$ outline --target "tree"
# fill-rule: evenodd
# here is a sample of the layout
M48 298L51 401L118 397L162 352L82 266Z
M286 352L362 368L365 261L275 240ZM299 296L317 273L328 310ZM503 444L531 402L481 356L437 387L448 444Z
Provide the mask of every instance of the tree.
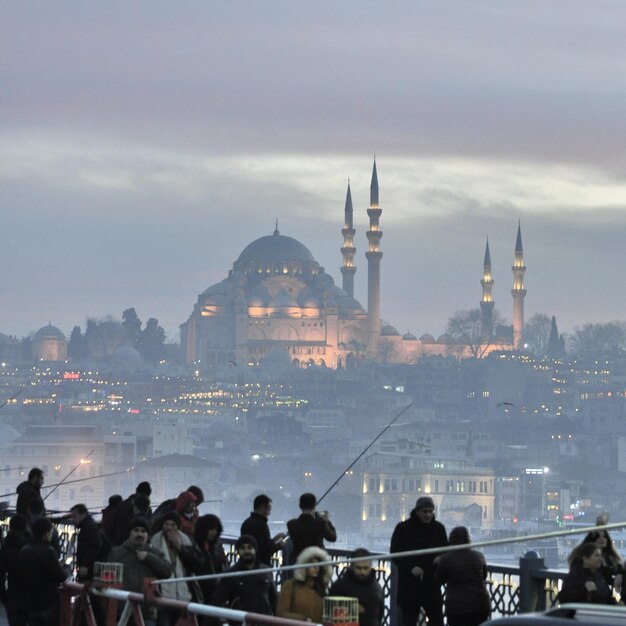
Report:
M87 354L85 338L82 334L81 327L77 325L73 327L68 344L68 357L79 360L85 358Z
M450 344L449 351L461 355L467 347L474 358L480 358L486 355L492 347L505 343L499 336L487 336L482 321L482 311L478 308L456 312L448 321L446 331ZM504 321L498 311L493 309L492 322L494 328L503 325Z
M159 324L157 318L149 318L143 331L141 332L139 346L139 350L143 357L148 361L157 361L164 357L164 345L166 336L164 330Z
M139 344L142 322L138 317L135 308L130 308L123 311L122 316L122 325L126 331L132 347L137 348Z
M626 349L626 322L615 321L607 323L588 323L574 329L574 333L569 338L570 348L574 353L589 352L613 352Z
M535 355L544 355L547 349L551 326L551 320L546 314L538 313L531 317L524 326L523 333L524 344L527 344L529 351Z

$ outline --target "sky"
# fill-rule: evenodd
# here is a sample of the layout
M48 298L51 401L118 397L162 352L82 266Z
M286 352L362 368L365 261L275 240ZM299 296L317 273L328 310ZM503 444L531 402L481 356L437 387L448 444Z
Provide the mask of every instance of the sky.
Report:
M345 186L351 180L357 246L355 296L367 305L365 251L371 168L376 155L382 212L381 317L402 332L441 334L454 312L479 306L484 245L489 236L496 308L510 321L513 256L518 220L522 229L526 275L526 319L538 312L556 316L561 331L586 323L626 319L626 115L626 3L619 1L450 1L372 2L159 0L139 1L34 1L5 3L0 28L0 332L23 336L50 322L68 334L75 325L134 307L142 320L155 316L175 341L199 293L224 277L248 242L272 232L277 218L280 232L303 242L339 285Z

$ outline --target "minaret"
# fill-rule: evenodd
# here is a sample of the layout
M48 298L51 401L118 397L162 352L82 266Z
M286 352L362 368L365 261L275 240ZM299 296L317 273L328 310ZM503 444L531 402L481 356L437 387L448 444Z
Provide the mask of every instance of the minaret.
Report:
M521 346L524 322L524 300L526 293L524 286L524 276L526 269L523 258L523 250L521 232L521 225L518 221L518 229L515 250L514 263L512 267L514 282L511 292L513 299L513 347L517 349Z
M482 313L482 329L483 337L487 338L491 338L493 334L493 310L495 305L492 292L494 281L491 272L491 264L489 246L487 238L483 267L483 276L481 280L481 284L483 289L483 296L480 302L480 306Z
M380 332L380 262L383 254L380 250L380 240L383 234L379 227L379 221L382 211L379 206L379 193L376 164L374 160L370 191L370 207L366 210L370 220L369 229L366 234L368 241L368 249L366 253L368 264L368 350L371 356L375 353Z
M353 210L350 185L349 179L348 184L345 205L345 210L344 227L341 231L344 239L343 246L341 250L343 257L343 263L341 268L341 272L343 276L343 290L354 298L354 275L356 271L356 266L354 263L354 258L356 251L354 244L355 229L353 227Z

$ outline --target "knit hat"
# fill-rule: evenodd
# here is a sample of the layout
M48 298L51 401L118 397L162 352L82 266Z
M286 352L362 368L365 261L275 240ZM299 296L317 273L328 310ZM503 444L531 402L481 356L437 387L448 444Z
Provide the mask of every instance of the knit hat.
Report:
M237 550L244 544L248 544L253 546L255 550L258 550L258 544L256 539L253 535L245 534L240 536L235 545L235 547Z
M173 511L169 511L162 516L161 519L162 522L168 521L172 521L176 523L177 526L180 530L181 524L181 517L176 511L172 510Z
M416 502L415 509L417 511L426 508L430 508L434 509L435 505L433 499L427 496L423 496L418 498Z
M144 528L149 533L149 524L146 518L139 516L134 516L130 521L129 525L129 529L131 530L138 527Z

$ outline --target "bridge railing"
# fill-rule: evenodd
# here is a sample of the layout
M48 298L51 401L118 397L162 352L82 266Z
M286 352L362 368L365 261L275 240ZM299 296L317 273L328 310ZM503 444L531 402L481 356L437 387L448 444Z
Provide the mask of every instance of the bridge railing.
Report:
M492 615L503 616L548 608L554 605L558 591L567 571L546 568L543 559L534 553L530 552L520 559L519 566L500 565L487 563L488 574L486 584L491 599ZM396 579L395 567L387 558L373 554L372 562L375 575L385 594L385 608L383 626L397 626L397 612L395 599ZM54 525L58 532L62 560L71 566L74 559L77 535L72 525L58 523ZM333 561L338 561L334 567L333 580L338 577L346 566L341 560L350 556L351 550L328 548L328 552ZM227 557L230 563L234 563L237 557L235 547L236 538L222 538ZM283 563L280 550L273 557L271 565L278 568ZM276 589L280 589L282 578L281 572L277 572L275 576ZM419 626L426 623L422 614ZM7 523L4 519L0 524L4 527Z

